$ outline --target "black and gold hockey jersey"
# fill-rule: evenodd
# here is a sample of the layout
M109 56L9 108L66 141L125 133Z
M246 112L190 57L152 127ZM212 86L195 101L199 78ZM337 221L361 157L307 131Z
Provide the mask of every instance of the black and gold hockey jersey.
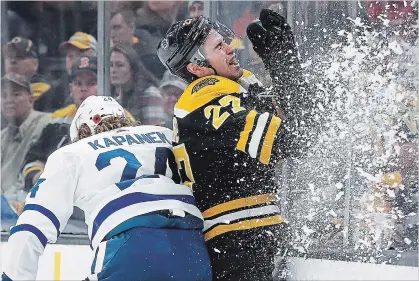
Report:
M175 106L174 113L174 151L181 175L187 185L193 189L198 206L203 213L205 224L204 234L207 241L233 233L261 227L280 224L284 221L279 212L275 195L274 166L278 159L282 143L278 135L281 130L281 119L269 112L259 112L248 104L244 94L247 90L240 83L215 75L198 79L190 84L186 89ZM248 82L255 78L252 73L245 71L242 80Z

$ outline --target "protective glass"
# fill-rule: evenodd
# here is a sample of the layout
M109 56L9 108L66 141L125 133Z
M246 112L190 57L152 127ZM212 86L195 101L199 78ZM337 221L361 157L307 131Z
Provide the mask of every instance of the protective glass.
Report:
M207 36L212 33L215 32L221 35L226 43L227 44L231 44L232 41L235 35L235 33L229 28L225 25L217 21L213 23L212 23L208 21L208 24L210 27L209 31L201 41L200 47L197 50L195 54L191 57L190 62L197 64L200 66L208 66L203 50L203 45Z

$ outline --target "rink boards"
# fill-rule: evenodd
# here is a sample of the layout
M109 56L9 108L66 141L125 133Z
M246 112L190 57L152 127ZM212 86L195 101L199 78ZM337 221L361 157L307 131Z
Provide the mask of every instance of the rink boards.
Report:
M418 280L418 267L388 265L384 264L372 264L324 260L296 258L291 258L289 262L289 267L293 274L292 280ZM90 274L90 267L93 256L93 252L88 245L48 245L45 250L44 255L40 258L37 280L81 280ZM1 253L0 268L2 273L3 263L7 258L10 250L6 242L0 242L0 249Z

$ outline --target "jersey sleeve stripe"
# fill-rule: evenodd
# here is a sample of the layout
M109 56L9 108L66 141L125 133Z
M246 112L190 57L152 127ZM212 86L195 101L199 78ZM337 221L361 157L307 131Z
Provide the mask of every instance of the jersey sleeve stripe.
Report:
M269 113L263 113L263 114L259 116L257 123L256 128L255 128L250 141L248 150L249 154L252 158L256 158L264 130L266 126L269 117Z
M29 204L24 206L23 212L29 210L37 211L47 217L54 225L57 231L57 237L59 236L60 232L60 223L58 219L51 211L44 207L36 204Z
M203 231L206 232L218 225L224 225L229 224L245 219L253 219L257 217L263 216L274 215L279 215L279 207L276 205L265 205L263 206L257 206L253 208L247 209L243 209L236 212L230 213L211 219L206 219L204 225Z
M274 140L278 130L281 123L281 119L273 115L270 123L266 135L265 133L265 137L260 155L260 162L264 164L269 164L271 156L272 149L273 143Z
M45 235L36 227L32 225L26 224L20 224L22 225L17 225L12 228L10 232L10 235L12 235L15 233L23 231L27 231L32 233L36 236L43 246L45 249L45 247L47 243L47 239Z
M34 166L29 168L25 170L24 171L24 177L29 176L27 175L34 171L39 172L39 171L43 171L43 168L40 166Z
M240 208L253 206L276 201L276 199L275 195L269 194L264 194L262 195L252 196L250 197L238 199L226 202L215 206L209 209L205 210L202 214L205 219L211 217L215 216L222 213L235 209L239 209Z
M242 230L252 229L253 228L271 225L283 223L284 219L279 215L275 215L277 216L273 216L265 218L258 218L249 220L241 221L236 223L225 225L221 225L217 226L209 231L204 235L205 241L207 241L219 235L223 234L227 232Z
M251 110L248 114L246 118L246 121L245 126L243 130L240 134L240 138L237 144L236 148L241 151L246 152L246 144L247 146L249 136L254 126L254 123L257 112L255 110Z

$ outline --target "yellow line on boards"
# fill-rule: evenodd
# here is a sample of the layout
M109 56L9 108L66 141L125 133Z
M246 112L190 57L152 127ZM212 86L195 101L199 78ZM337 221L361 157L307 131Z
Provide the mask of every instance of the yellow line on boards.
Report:
M60 280L60 276L61 262L61 254L60 252L56 252L54 256L54 280Z

